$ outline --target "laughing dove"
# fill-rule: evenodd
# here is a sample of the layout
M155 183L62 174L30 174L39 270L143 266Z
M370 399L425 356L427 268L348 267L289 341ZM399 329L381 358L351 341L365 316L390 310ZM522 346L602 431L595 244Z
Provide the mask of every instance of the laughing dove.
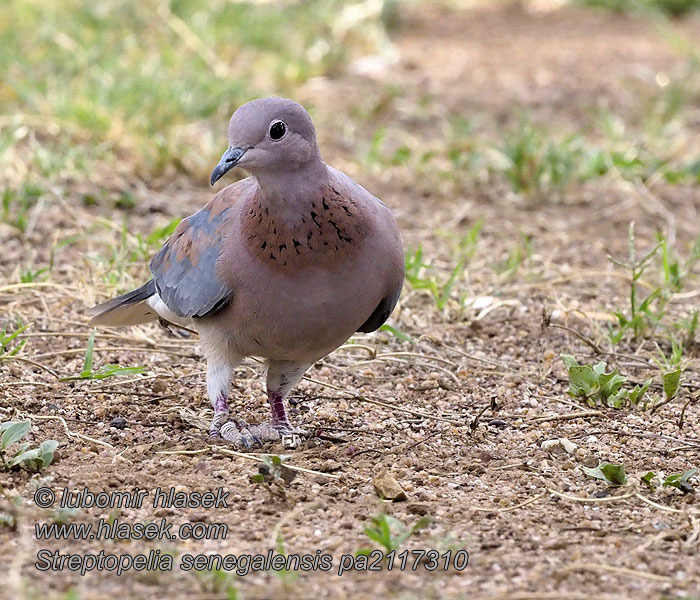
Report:
M161 320L197 330L207 362L207 391L214 410L210 433L245 448L297 432L287 418L284 400L309 367L344 343L356 332L373 332L384 323L398 301L404 277L404 255L397 225L388 207L342 172L325 164L320 155L313 123L303 106L283 98L256 99L240 107L232 116L228 129L229 146L210 176L212 185L237 165L252 175L221 190L202 209L182 221L150 263L152 279L137 289L92 308L90 325L123 326ZM233 368L246 356L266 358L268 398L272 417L268 424L254 426L229 415L228 395Z

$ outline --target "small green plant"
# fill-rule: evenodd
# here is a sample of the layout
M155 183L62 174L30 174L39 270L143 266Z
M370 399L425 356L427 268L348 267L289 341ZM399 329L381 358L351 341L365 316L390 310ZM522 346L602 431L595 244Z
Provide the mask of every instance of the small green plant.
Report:
M131 262L137 262L141 261L146 262L150 261L152 255L171 235L177 226L181 222L181 218L177 217L161 227L154 229L148 236L136 235L136 247L128 252L128 260ZM126 240L123 240L123 244L126 245Z
M391 325L384 323L379 329L379 331L385 331L389 333L398 339L404 342L410 343L414 343L416 341L407 334L401 331L395 327Z
M118 365L106 365L98 369L93 369L93 359L95 330L93 329L90 333L88 340L83 368L81 372L76 376L69 376L60 378L59 381L90 380L99 380L111 377L138 374L143 373L145 367L122 367Z
M669 402L675 398L680 388L681 382L681 377L685 367L683 363L683 343L672 336L671 340L672 346L670 355L666 355L661 348L657 347L659 358L654 358L662 373L662 380L665 403Z
M692 468L682 473L672 474L666 477L662 484L663 487L673 487L679 490L685 494L688 493L693 493L693 488L690 483L690 479L696 476L698 472L698 468Z
M28 324L17 329L11 333L6 332L6 329L0 330L0 359L17 355L25 345L27 339L23 339L13 345L14 340L32 325Z
M231 573L222 569L214 569L210 570L200 571L196 572L197 580L198 585L202 592L215 596L224 600L238 600L239 596L237 588L235 584L236 577Z
M37 281L39 281L39 277L48 273L49 269L47 267L34 270L30 268L20 268L20 283L31 283ZM41 278L45 280L45 277Z
M624 465L616 465L602 461L596 468L590 468L583 466L580 467L583 473L591 477L604 481L611 486L621 486L626 485L628 481Z
M651 378L641 385L636 385L632 390L622 386L627 382L627 378L616 369L606 374L606 363L601 361L594 365L579 365L573 356L563 354L561 358L567 368L570 379L569 394L574 397L584 399L590 407L605 406L616 408L621 408L628 404L634 407L638 405L651 385Z
M413 289L424 289L429 291L433 297L437 309L442 312L446 307L449 300L459 279L464 273L467 263L475 254L479 236L483 223L479 219L460 240L457 249L457 263L445 278L439 278L430 272L436 269L427 263L424 258L422 245L418 246L415 251L408 250L405 257L405 274L406 280ZM460 298L460 305L464 304L464 294Z
M678 489L685 494L694 492L694 489L690 482L691 479L697 476L698 470L697 468L692 468L682 473L676 473L668 475L661 483L662 487L672 487ZM657 478L657 474L652 471L649 471L639 479L650 489L656 489L656 486L653 481Z
M700 259L700 235L694 242L690 249L688 256L683 259L672 256L668 243L664 235L659 232L657 238L661 251L664 280L664 286L674 292L680 292Z
M414 252L408 251L405 258L405 267L406 279L412 288L418 290L424 289L429 291L433 297L435 302L436 308L440 311L444 310L448 300L458 278L462 273L464 269L464 261L461 259L444 280L440 280L436 276L425 273L433 268L424 262L422 246L420 244Z
M289 588L297 579L297 572L284 568L272 571L281 579L283 587ZM276 537L276 553L285 557L287 556L284 538L281 532L279 530Z
M43 190L31 185L27 185L18 190L12 190L8 188L3 191L1 199L1 220L19 230L22 234L26 233L29 225L29 212L43 193Z
M12 530L16 530L18 521L19 512L23 505L23 500L21 496L17 495L12 498L9 503L9 507L7 511L0 511L0 527L6 527Z
M533 244L533 238L521 232L521 234L505 260L498 262L493 268L496 273L506 278L513 278L524 264L529 268L532 266Z
M640 297L639 282L642 276L664 243L659 242L647 253L641 259L637 258L635 235L635 225L633 221L628 228L629 261L622 261L609 257L614 264L628 270L630 274L629 309L628 315L621 311L614 312L618 320L617 329L609 325L608 327L611 343L615 345L622 341L630 331L636 340L654 332L664 316L666 304L668 300L668 290L661 287L656 287L644 297Z
M399 548L415 533L429 524L429 517L423 517L419 520L410 528L406 526L394 517L382 513L371 518L371 525L364 528L365 535L384 548L386 552L390 552ZM358 551L357 555L363 554L367 555L371 553L371 549L365 548Z
M698 327L700 314L700 310L696 309L695 308L689 317L682 318L673 324L674 328L682 333L683 335L682 343L686 346L693 346L695 342L695 338Z
M79 507L59 507L53 509L52 520L53 522L59 524L66 524L71 522L80 514L81 510Z
M286 455L263 455L257 474L250 476L251 483L263 486L265 490L273 496L277 496L282 499L286 499L286 487L295 479L296 472L285 465L284 463L289 457Z
M8 421L0 424L0 456L4 470L9 470L20 466L30 471L38 471L42 468L51 464L58 442L54 440L46 440L37 448L30 449L30 442L24 442L18 447L10 450L11 446L20 441L31 429L31 421Z
M554 140L545 129L524 118L517 128L507 135L502 145L496 148L496 160L492 166L496 170L502 172L515 192L526 194L538 194L548 191L562 189L575 180L584 180L590 176L586 171L591 170L590 150L586 148L583 139L577 135L572 135L559 140Z

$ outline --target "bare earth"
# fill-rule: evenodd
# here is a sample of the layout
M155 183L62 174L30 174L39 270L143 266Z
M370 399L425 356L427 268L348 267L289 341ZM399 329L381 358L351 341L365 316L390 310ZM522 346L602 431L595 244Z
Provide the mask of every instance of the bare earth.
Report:
M7 361L0 364L0 404L9 415L36 416L31 440L56 439L61 443L56 462L37 477L21 471L0 474L0 512L15 513L17 527L0 527L1 597L61 597L74 585L80 598L225 598L231 584L242 598L509 598L513 599L674 598L700 596L700 512L695 495L668 488L649 491L637 482L645 472L681 472L700 463L700 409L697 347L685 349L692 360L679 398L655 412L605 410L585 415L567 394L568 379L559 354L571 354L588 363L603 359L571 331L543 325L543 312L597 344L606 345L605 321L625 301L626 281L606 257L625 257L628 222L636 221L639 247L651 248L655 231L673 222L678 248L687 248L698 233L698 189L657 183L651 199L634 188L605 177L557 199L522 200L501 183L449 178L403 166L383 168L355 161L350 139L369 141L377 126L385 124L387 145L396 131L411 131L416 145L428 150L444 144L444 118L454 113L478 119L477 127L492 132L515 124L525 109L537 120L585 130L596 107L632 115L655 91L656 73L682 70L682 61L651 23L613 15L569 9L538 15L515 8L462 12L414 7L394 37L400 60L375 80L349 72L307 83L298 99L311 103L326 161L347 171L394 209L408 247L422 242L426 256L450 269L457 240L480 218L485 224L463 290L477 302L463 311L452 300L441 314L428 293L407 289L390 323L416 340L412 345L385 332L361 337L315 366L293 394L291 417L296 424L319 433L291 454L287 463L317 472L299 472L280 498L250 482L259 462L214 448L200 424L210 416L196 340L174 337L156 326L98 333L96 356L99 364L144 365L147 376L61 384L35 362L63 374L80 372L88 330L83 310L112 291L97 278L104 266L85 259L120 242L120 220L127 214L129 232L144 234L199 207L212 193L203 184L178 181L154 191L136 190L145 200L128 214L93 206L81 211L80 196L90 184L73 183L42 207L26 241L1 224L0 284L16 281L16 264L47 262L54 242L79 233L83 240L59 250L51 285L21 289L0 285L1 312L35 323L28 336L27 361ZM53 520L55 511L36 507L31 497L40 486L107 491L172 487L184 492L230 491L228 509L121 509L112 513L121 521L226 522L230 529L226 540L122 541L36 541L33 523ZM40 573L32 566L40 547L70 552L145 553L152 548L176 554L256 554L278 549L279 537L287 554L323 552L335 557L332 571L291 574L256 572L239 577L173 572L90 573L82 577L68 571ZM336 574L339 557L373 545L362 530L381 511L411 525L426 515L431 521L403 545L406 549L468 550L468 568ZM250 361L236 372L233 401L243 417L257 423L268 416L259 364ZM632 485L618 490L583 475L578 465L595 466L601 461L625 464ZM505 259L522 234L533 239L533 256L511 277L497 275L491 266ZM385 468L403 487L409 499L394 503L377 498L371 480ZM630 379L642 380L659 370L619 356L615 361ZM685 314L698 303L698 294L686 293L672 300L669 311ZM74 514L74 522L94 523L109 512L92 508ZM542 449L541 442L565 437L578 446L571 455L559 446ZM124 288L146 275L141 264L118 280ZM700 20L683 25L698 40ZM127 420L125 430L108 426L116 416ZM394 101L388 84L402 90ZM281 444L265 450L283 455ZM347 132L348 118L359 131Z

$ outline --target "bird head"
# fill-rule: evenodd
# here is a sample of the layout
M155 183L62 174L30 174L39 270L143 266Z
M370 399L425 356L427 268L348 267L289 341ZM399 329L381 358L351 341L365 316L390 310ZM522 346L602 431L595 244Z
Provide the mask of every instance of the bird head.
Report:
M272 97L253 100L238 108L230 119L228 130L229 146L210 176L212 185L236 165L254 174L262 172L286 172L299 170L308 164L320 160L314 125L307 111L300 104L288 99Z

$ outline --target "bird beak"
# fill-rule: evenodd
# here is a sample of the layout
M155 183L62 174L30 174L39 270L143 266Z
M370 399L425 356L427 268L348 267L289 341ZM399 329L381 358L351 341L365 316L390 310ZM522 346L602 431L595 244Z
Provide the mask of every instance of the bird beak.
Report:
M211 177L211 185L214 185L221 177L238 164L248 148L232 147L234 148L229 147L223 154L221 159L212 172Z

